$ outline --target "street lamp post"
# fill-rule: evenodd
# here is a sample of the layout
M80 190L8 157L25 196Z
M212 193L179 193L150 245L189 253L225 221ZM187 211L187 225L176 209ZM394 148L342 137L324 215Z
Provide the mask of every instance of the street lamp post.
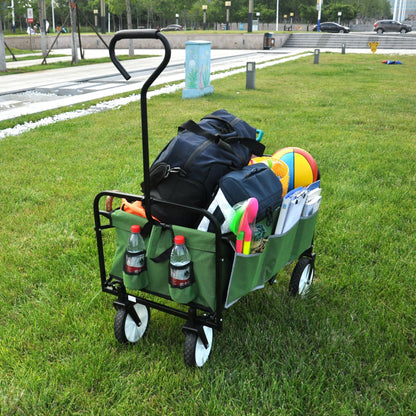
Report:
M253 18L254 0L249 0L248 13L248 33L251 33L252 31Z
M100 0L100 9L101 15L100 19L101 27L101 33L104 34L106 33L106 27L105 10L105 0Z
M98 31L98 9L94 9L93 11L94 15L94 22L95 30Z
M177 26L179 23L179 15L177 12L175 15L176 21Z
M343 13L339 11L338 14L338 24L340 24L342 14Z
M14 34L15 32L16 25L15 22L15 13L14 4L14 0L11 0L11 6L7 6L7 8L10 8L12 12L12 30Z
M231 1L225 1L226 13L226 30L229 30L229 25L230 13Z
M276 31L280 30L278 29L279 23L279 0L276 0Z
M206 19L207 9L207 5L202 5L203 15L203 30L206 30Z
M320 31L321 16L322 6L323 0L317 0L318 19L317 24L317 32L321 32Z
M54 4L54 0L51 0L52 17L52 22L53 32L55 32L55 19Z
M294 14L292 11L290 14L290 31L292 31L293 18Z
M260 30L260 19L259 21L260 16L260 12L256 12L257 22L258 30Z

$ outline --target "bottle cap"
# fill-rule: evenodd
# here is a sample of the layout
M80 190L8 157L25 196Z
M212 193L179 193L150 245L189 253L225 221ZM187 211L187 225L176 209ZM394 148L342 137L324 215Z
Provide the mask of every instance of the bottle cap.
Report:
M140 233L141 229L140 225L132 225L131 228L131 232L134 233Z
M185 243L185 237L181 235L176 235L178 236L175 236L174 240L175 244L176 244L180 245Z

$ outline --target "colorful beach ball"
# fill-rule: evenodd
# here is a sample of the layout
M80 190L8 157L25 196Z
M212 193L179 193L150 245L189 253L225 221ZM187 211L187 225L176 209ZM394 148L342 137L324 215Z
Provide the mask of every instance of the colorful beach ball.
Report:
M295 147L286 147L275 152L272 156L272 158L281 160L287 164L289 168L289 178L288 191L301 186L307 186L319 179L319 171L316 163L313 157L305 150Z

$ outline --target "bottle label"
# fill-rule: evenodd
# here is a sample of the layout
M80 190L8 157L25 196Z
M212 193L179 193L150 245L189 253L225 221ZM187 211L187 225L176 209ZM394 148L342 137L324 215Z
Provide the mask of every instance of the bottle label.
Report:
M143 271L146 270L146 258L145 256L146 252L142 251L137 253L126 252L125 258L125 262L124 271L128 274L135 274L135 275L139 274Z
M177 266L170 264L170 271L169 282L172 287L180 288L184 288L190 286L194 281L192 262L182 266Z

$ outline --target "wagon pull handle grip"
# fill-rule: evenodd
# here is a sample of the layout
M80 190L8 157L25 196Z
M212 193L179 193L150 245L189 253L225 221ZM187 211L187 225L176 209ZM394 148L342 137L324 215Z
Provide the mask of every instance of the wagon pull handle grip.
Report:
M148 132L147 107L147 92L151 85L168 65L171 55L171 50L170 45L167 39L159 30L149 29L143 30L123 30L116 32L110 43L109 49L110 57L113 63L126 80L130 79L130 75L121 64L115 55L115 46L118 41L124 39L159 39L162 43L165 50L165 54L162 61L142 86L140 96L142 136L143 162L144 184L144 207L148 221L153 224L158 223L153 218L151 214L150 187L150 174L149 155Z
M120 40L127 39L160 39L165 47L165 57L163 61L160 66L163 67L156 70L160 69L154 79L158 78L157 77L167 65L170 59L170 46L165 36L160 33L159 30L153 29L145 29L143 30L123 30L116 32L111 41L109 47L109 52L111 60L116 67L125 79L128 80L132 77L130 75L121 64L115 54L115 47L116 43Z

